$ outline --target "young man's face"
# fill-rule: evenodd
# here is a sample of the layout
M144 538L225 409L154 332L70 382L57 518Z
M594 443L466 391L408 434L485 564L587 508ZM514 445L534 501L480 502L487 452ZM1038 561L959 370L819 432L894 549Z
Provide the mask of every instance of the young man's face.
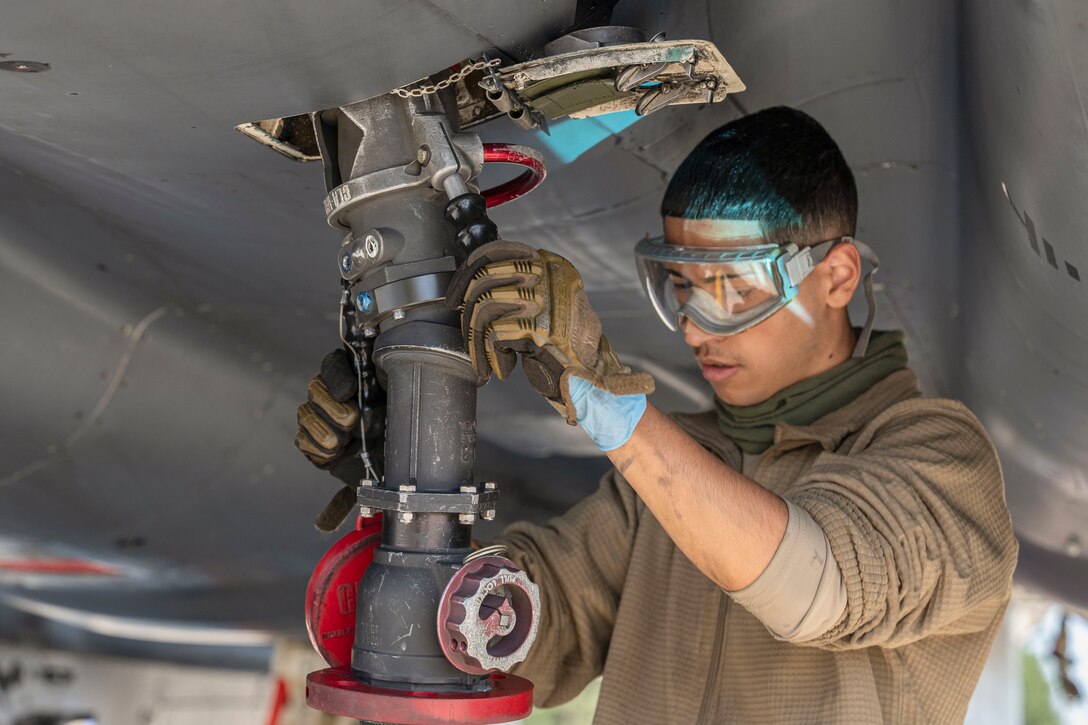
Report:
M742 406L760 403L786 387L826 370L842 361L844 309L828 301L834 282L822 263L799 286L797 297L759 324L735 335L723 336L707 333L689 320L683 322L682 330L685 341L692 349L701 367L704 378L710 383L717 397L728 404ZM766 244L758 222L705 219L699 221L665 216L664 227L666 243L682 246L728 248Z

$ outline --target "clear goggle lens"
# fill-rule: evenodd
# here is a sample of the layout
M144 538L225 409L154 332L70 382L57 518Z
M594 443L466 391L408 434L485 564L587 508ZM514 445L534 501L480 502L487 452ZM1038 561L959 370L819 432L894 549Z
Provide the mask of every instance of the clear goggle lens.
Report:
M642 240L635 250L643 285L661 319L672 330L677 331L683 318L688 318L708 333L719 335L735 334L758 324L796 297L797 286L813 267L817 255L821 260L833 242L799 250L795 245L780 246L771 244L729 249L715 249L668 245L660 238Z
M778 304L781 296L771 264L746 265L745 266L700 264L682 265L648 261L646 265L657 302L655 306L667 313L662 317L671 328L676 329L678 318L688 316L719 329L741 327Z

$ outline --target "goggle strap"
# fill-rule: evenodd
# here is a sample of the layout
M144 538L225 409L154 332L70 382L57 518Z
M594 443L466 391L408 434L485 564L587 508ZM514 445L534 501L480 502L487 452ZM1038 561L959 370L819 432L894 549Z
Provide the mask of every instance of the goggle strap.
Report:
M791 254L784 264L791 286L797 287L826 256L832 247L844 240L836 239L826 241L809 247L805 247Z
M804 248L795 254L787 258L784 265L789 284L795 288L805 279L814 267L816 263L814 259L810 248Z
M875 321L876 311L876 302L873 287L873 276L879 268L880 264L879 258L869 246L855 239L848 238L855 248L857 248L862 259L870 264L871 268L864 278L864 287L865 295L868 305L868 312L866 321L859 335L852 357L857 358L864 357L867 349Z

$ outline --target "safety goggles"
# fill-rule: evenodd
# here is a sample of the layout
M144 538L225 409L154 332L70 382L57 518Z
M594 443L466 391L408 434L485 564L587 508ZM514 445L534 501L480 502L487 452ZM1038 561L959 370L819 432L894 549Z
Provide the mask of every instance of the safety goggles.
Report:
M670 330L679 331L684 319L688 319L704 331L714 335L733 335L755 326L781 309L797 296L799 285L838 243L853 243L873 268L865 277L866 294L870 304L870 315L855 353L864 354L875 313L875 301L872 295L871 278L879 262L867 246L849 237L828 240L803 249L792 243L781 245L769 244L730 248L687 247L666 244L663 237L646 237L635 248L640 278L656 312Z

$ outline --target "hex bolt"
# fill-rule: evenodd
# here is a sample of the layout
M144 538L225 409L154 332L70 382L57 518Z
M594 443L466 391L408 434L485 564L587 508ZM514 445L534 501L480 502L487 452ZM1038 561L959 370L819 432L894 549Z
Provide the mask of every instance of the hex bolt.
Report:
M416 491L416 485L398 485L399 497L399 501L403 504L407 505L408 499L408 494Z
M474 523L476 519L475 514L469 513L463 513L458 516L459 523L469 525Z
M410 512L403 512L399 514L398 519L401 523L407 523L412 522L414 518L414 514Z
M505 613L500 611L499 618L499 626L502 630L506 630L503 634L508 634L513 625L511 621L515 618L511 614Z
M461 493L477 493L478 490L476 486L472 485L463 485L459 488Z
M364 249L366 256L370 259L375 259L380 255L381 247L381 236L375 231L368 231L364 240Z
M366 291L360 291L356 297L356 304L358 311L366 313L372 311L374 307L374 300L370 293Z
M395 320L401 320L405 318L405 313L403 309L394 310L392 315Z
M485 490L491 491L492 490L497 490L497 482L485 482L484 485Z
M358 492L360 493L364 490L374 488L375 482L370 479L362 479L358 486ZM374 515L374 510L372 507L364 505L360 505L359 510L359 515L365 518L370 517Z
M425 166L429 163L431 156L431 152L428 146L424 145L417 150L416 160L420 165Z
M494 509L490 509L486 510L482 513L482 518L487 521L495 520L496 510Z

